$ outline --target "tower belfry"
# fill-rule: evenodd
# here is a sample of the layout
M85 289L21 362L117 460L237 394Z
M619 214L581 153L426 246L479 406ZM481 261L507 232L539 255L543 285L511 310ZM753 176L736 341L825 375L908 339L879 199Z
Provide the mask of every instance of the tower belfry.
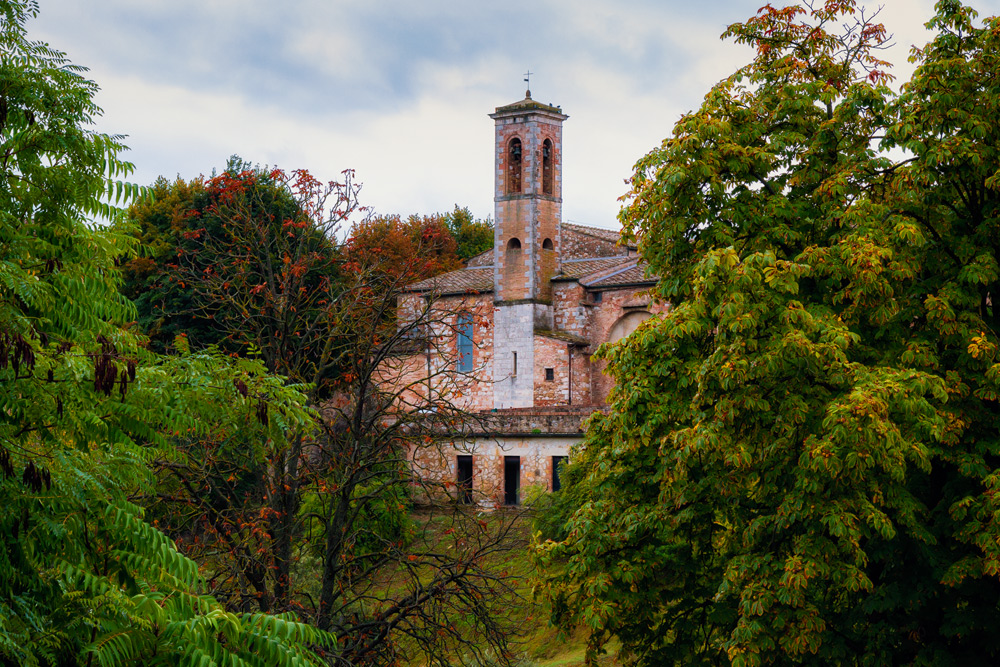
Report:
M495 205L494 300L496 308L496 325L494 329L495 378L506 378L496 384L495 401L497 407L527 407L533 405L534 329L553 329L551 278L559 269L562 171L562 122L568 118L560 108L534 101L529 90L523 100L497 108L490 116L495 122Z
M532 99L529 92L522 101L498 108L489 116L495 120L495 243L496 253L495 300L501 302L527 300L551 301L548 280L556 268L559 246L559 229L561 220L562 152L562 122L569 117L558 107L543 104Z

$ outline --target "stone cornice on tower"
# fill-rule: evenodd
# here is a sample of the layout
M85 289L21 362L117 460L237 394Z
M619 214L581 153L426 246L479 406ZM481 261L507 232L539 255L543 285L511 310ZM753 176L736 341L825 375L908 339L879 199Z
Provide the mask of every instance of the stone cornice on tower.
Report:
M528 112L536 112L553 117L554 120L565 121L569 116L562 112L561 107L544 104L534 100L530 96L530 91L527 91L527 95L524 99L514 103L496 108L494 113L488 116L495 120L509 116L516 115L523 115Z

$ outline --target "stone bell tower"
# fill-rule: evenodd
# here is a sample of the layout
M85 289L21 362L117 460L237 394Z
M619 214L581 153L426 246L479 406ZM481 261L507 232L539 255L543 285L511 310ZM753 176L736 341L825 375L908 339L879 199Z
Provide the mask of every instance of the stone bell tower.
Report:
M523 100L498 108L489 116L495 121L495 210L494 297L495 303L494 354L495 408L531 407L533 403L534 330L553 328L552 299L550 278L559 270L562 172L562 122L568 118L560 108L534 101L529 90Z

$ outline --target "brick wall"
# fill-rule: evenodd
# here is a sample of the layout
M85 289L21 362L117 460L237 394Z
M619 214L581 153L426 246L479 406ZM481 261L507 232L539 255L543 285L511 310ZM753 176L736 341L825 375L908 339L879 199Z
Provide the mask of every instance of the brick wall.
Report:
M637 308L624 309L624 304L636 301L636 296L648 289L624 288L616 290L606 290L602 292L601 302L594 308L591 335L591 351L595 352L600 344L608 342L611 331L617 322L629 312L638 312L642 309ZM591 365L591 385L593 402L600 405L606 404L609 393L613 385L612 379L604 373L607 362L595 360ZM661 304L651 304L646 310L651 313L664 312L668 309Z
M442 401L462 410L475 411L493 408L493 302L491 294L476 295L456 295L437 298L429 305L422 296L404 295L398 303L400 322L412 322L417 316L424 319L431 339L417 338L405 349L408 353L388 358L380 368L381 384L391 386L401 393L400 398L418 406L428 404L428 394L432 401ZM467 313L473 317L473 369L467 373L458 373L457 327L460 313Z
M593 296L576 282L555 283L552 306L536 303L494 304L491 294L442 297L433 303L435 342L428 371L426 352L417 350L414 358L392 361L392 372L399 382L411 384L420 390L420 379L434 375L434 390L463 409L479 410L568 405L605 405L612 381L603 372L607 363L590 359L601 343L607 342L618 324L638 316L645 309L633 307L640 289L603 290L601 303L593 304ZM473 343L473 372L460 376L448 372L457 362L455 326L459 312L474 313ZM592 341L591 346L569 348L565 341L534 335L535 328L554 328L578 335ZM425 304L421 298L410 295L400 300L400 317L414 317ZM513 352L518 354L518 373L513 375ZM545 368L553 368L553 380L546 380ZM666 309L652 304L647 311L656 313Z
M561 147L561 120L549 114L527 111L496 119L495 144L495 232L496 262L494 271L496 296L501 301L551 298L548 278L556 271L560 253L561 187L562 162ZM522 145L520 192L511 192L509 188L510 168L510 141L515 138L519 139ZM551 195L544 194L542 188L542 145L547 138L552 144L553 189ZM507 247L512 237L518 239L521 245L521 255L508 254ZM552 254L543 253L542 245L546 238L552 241Z
M591 356L592 347L586 348L575 348L571 350L572 367L570 389L571 387L571 404L575 406L590 406L595 404L592 391Z
M535 270L533 258L532 239L529 232L530 222L534 214L531 200L523 198L496 202L495 240L498 261L494 270L495 293L498 300L507 301L527 299L533 296L532 274ZM510 247L510 241L516 238L521 247L515 250Z
M451 475L451 480L457 479L457 457L459 453L471 452L473 456L473 492L477 502L489 506L500 506L504 504L504 479L505 457L515 456L519 458L519 472L520 502L524 502L525 497L530 494L529 487L536 486L551 491L552 456L565 456L571 447L579 439L572 437L542 437L534 436L518 437L483 438L471 441L456 449L448 459L445 475Z
M554 327L589 339L591 327L593 306L588 300L590 298L586 293L585 289L576 282L557 282L553 288Z
M535 361L534 374L534 406L539 407L546 406L567 405L569 398L569 356L566 342L552 339L542 336L534 336L534 357ZM546 380L546 369L552 369L553 380Z

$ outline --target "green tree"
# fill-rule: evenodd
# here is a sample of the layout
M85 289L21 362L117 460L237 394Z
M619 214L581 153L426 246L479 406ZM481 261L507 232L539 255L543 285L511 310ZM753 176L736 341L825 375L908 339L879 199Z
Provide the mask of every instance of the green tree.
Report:
M331 645L332 637L288 617L231 613L206 594L196 563L179 554L170 540L148 523L130 497L151 484L150 460L173 455L166 435L236 427L256 413L260 423L250 425L260 439L284 437L278 421L307 423L300 394L264 372L258 363L229 361L213 355L156 356L145 351L125 324L135 316L133 306L120 295L116 258L129 253L135 242L116 230L87 223L94 216L115 220L123 212L106 201L129 201L137 189L114 179L127 176L132 166L120 159L121 139L87 129L101 110L92 101L98 87L62 53L26 37L26 21L38 13L35 2L0 0L0 293L0 573L0 663L7 665L225 664L230 665L318 664L320 658L304 646Z
M460 259L466 260L493 248L494 244L494 229L491 219L481 220L474 219L470 210L466 207L461 208L456 204L453 211L444 216L446 224L457 245L457 254Z
M184 332L193 350L219 344L228 351L246 352L248 343L258 342L253 332L242 337L239 324L220 320L242 320L249 304L237 299L215 299L194 289L199 278L207 272L229 277L231 295L250 294L242 279L247 271L240 272L232 260L232 246L238 242L251 243L242 257L265 269L272 281L281 280L283 257L279 251L292 249L305 255L297 259L323 258L323 267L313 260L308 276L315 283L299 285L315 293L322 277L336 279L337 249L335 242L319 233L304 236L296 233L300 228L285 224L303 214L290 188L297 174L286 175L277 170L264 170L233 155L221 175L169 182L161 176L150 188L150 196L130 206L129 219L143 255L122 262L125 281L122 292L135 302L139 312L138 323L157 351L167 350L178 333ZM268 235L254 239L245 236L247 220L264 221L257 231ZM262 303L269 295L290 285L272 284L267 291L258 290L250 300ZM281 239L287 233L292 242L279 249L264 241ZM288 323L272 319L269 336L281 335L274 329ZM276 369L276 359L264 359L268 368Z
M179 456L162 462L158 487L149 502L182 549L202 565L216 595L230 611L294 611L337 637L336 664L389 664L417 656L443 665L460 653L480 654L486 645L507 661L505 617L494 609L509 586L491 567L492 554L509 548L510 517L488 523L449 504L430 524L449 542L445 552L416 537L409 515L411 494L432 483L412 477L409 458L432 454L463 416L446 389L429 396L426 387L455 370L446 335L427 342L423 333L455 328L454 315L422 300L409 319L397 320L398 296L408 283L458 265L454 242L440 217L371 219L354 227L355 235L342 247L336 243L338 229L360 210L350 172L339 182L321 183L305 172L262 171L235 160L222 175L197 184L158 182L165 200L131 210L144 238L168 238L145 285L159 295L145 302L158 305L156 327L197 325L187 340L213 334L225 349L253 358L300 389L315 412L314 425L292 424L283 438L260 441L237 429L177 435ZM435 365L429 369L422 353L433 354Z
M590 625L593 651L610 635L618 636L627 661L645 665L690 664L985 664L999 658L1000 530L996 489L1000 476L1000 365L996 364L1000 186L1000 20L974 24L975 12L954 0L937 2L934 41L913 54L919 67L898 98L885 85L884 64L877 56L887 34L849 0L768 7L725 33L756 48L756 60L712 88L700 109L681 118L670 138L638 163L622 219L660 280L658 294L674 306L666 316L651 319L622 344L601 350L617 383L610 414L596 417L576 457L561 540L539 544L538 557L553 568L546 584L558 621Z

